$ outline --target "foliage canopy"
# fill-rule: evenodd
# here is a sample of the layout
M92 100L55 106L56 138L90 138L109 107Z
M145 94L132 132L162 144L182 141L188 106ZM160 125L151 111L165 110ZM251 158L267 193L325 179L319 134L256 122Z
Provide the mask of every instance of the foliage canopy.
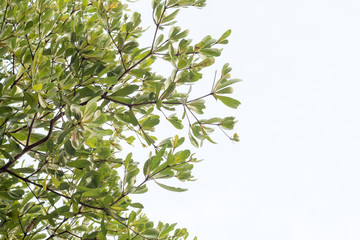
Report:
M175 18L180 9L188 7L205 7L205 0L153 0L152 5L154 28L153 37L148 46L139 46L138 40L145 30L141 26L141 17L139 13L130 11L125 3L115 0L2 0L0 4L0 212L0 239L106 239L112 236L117 239L186 239L188 235L186 228L175 228L175 224L153 223L143 214L143 204L132 201L131 195L146 193L148 181L154 181L164 189L177 192L185 191L185 189L164 185L164 179L176 178L182 181L191 181L193 164L198 161L189 149L182 148L186 137L172 136L158 141L155 130L161 122L168 121L177 129L187 131L186 138L196 147L200 147L203 141L213 142L209 135L216 127L223 131L233 129L235 122L234 117L203 119L198 118L205 110L205 98L213 97L231 108L237 108L240 102L227 96L234 91L230 85L239 80L229 78L231 69L227 63L214 81L210 94L191 98L189 87L202 78L201 70L212 65L221 52L217 45L226 44L230 29L217 39L207 36L194 45L187 37L188 32L175 25ZM138 142L145 148L149 147L149 157L144 161L135 161L128 145ZM167 77L160 76L152 70L152 65L160 59L170 63L174 71ZM227 136L234 141L238 140L236 133L233 137Z

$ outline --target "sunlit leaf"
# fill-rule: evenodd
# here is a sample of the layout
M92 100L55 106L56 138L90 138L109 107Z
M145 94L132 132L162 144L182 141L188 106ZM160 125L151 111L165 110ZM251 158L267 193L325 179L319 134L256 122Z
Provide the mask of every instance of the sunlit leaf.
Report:
M188 190L186 189L180 188L168 186L160 183L156 182L159 186L167 190L175 192L183 192Z

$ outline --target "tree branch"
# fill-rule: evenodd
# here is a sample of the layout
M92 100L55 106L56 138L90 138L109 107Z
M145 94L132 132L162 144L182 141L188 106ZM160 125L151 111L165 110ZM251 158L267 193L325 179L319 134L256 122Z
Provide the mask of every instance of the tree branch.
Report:
M18 154L15 156L13 161L10 161L2 167L0 169L0 173L5 171L16 163L17 160L26 153L36 147L44 143L51 137L54 126L57 120L61 118L64 114L64 112L62 112L59 114L50 121L49 131L47 135L42 139L37 142L34 143L25 147L22 152Z
M34 115L34 116L31 123L29 127L28 135L26 143L25 148L28 147L32 131L33 126L37 115L37 111Z

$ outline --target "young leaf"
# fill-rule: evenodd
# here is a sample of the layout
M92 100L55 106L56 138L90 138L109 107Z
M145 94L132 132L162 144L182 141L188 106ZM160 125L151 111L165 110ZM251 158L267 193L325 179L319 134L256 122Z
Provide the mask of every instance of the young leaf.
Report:
M220 43L222 43L226 38L230 36L231 32L230 28L229 30L228 30L219 38L217 42Z

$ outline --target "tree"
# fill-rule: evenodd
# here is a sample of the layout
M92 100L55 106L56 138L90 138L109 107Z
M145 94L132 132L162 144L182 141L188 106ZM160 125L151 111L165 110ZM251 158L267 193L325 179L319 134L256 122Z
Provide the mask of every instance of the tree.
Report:
M0 239L105 239L113 237L117 239L186 239L188 234L185 228L175 229L175 224L153 223L143 213L143 204L131 201L132 194L144 194L147 190L147 182L153 181L166 190L181 192L187 190L166 185L164 179L176 178L182 181L194 180L191 171L197 160L190 150L183 147L185 138L177 135L158 140L155 136L155 129L162 124L171 123L176 129L188 131L187 138L197 148L205 141L213 142L209 135L216 127L224 132L231 140L238 141L236 133L231 137L224 131L233 129L235 122L234 117L199 119L205 108L205 98L212 97L232 108L237 108L240 102L225 95L233 92L231 85L239 80L229 78L231 69L227 63L215 78L210 92L203 96L191 96L191 86L196 84L202 77L201 70L212 65L222 51L215 46L228 43L229 29L218 39L207 36L194 45L187 37L188 31L174 25L174 20L180 9L188 7L205 7L205 0L153 0L152 5L154 28L153 38L148 46L139 46L138 40L145 30L141 28L141 17L139 13L128 11L127 5L118 0L5 0L0 3L0 178ZM154 62L163 60L172 64L171 76L164 77L157 74L151 68ZM145 161L133 159L131 151L135 151L130 145L139 143L149 151L149 157Z

